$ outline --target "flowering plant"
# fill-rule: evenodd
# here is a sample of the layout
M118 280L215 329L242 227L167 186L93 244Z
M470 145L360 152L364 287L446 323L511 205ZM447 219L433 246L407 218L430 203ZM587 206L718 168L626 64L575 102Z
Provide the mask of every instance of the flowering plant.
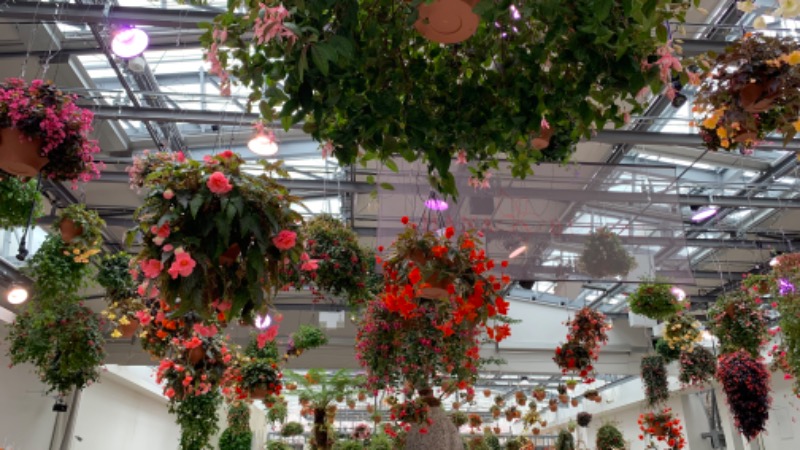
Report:
M219 437L219 450L251 450L253 434L250 425L250 412L249 405L244 402L238 401L233 403L228 407L227 422L228 426Z
M203 325L198 325L197 330L187 339L174 338L170 345L172 356L162 360L156 372L156 380L159 384L164 383L164 395L173 402L179 402L190 396L200 396L216 390L223 380L234 356L221 336L214 334L202 329Z
M707 349L701 346L696 346L692 352L681 352L680 357L680 366L679 381L685 385L699 386L701 387L712 380L716 374L717 366L717 360L713 353Z
M668 364L680 358L681 354L680 348L673 348L669 346L669 345L663 337L660 337L656 342L654 347L657 354L663 357L666 364Z
M684 308L673 293L671 285L661 280L656 279L654 280L646 280L638 285L636 290L629 295L628 300L628 305L631 312L642 315L655 320L665 320L676 314Z
M0 204L4 205L0 214L0 229L10 229L16 227L20 227L27 226L29 215L31 215L34 221L43 214L42 196L38 189L36 182L32 180L28 181L24 181L12 176L4 176L0 173Z
M749 152L767 135L777 131L784 136L784 142L790 141L800 128L800 65L800 44L794 37L774 37L759 33L747 35L729 46L713 60L702 60L700 65L708 69L706 75L710 80L700 85L693 110L703 115L700 124L700 133L706 147L712 150L739 150L745 153Z
M253 335L239 363L239 372L240 376L238 383L242 393L256 399L264 399L281 395L282 386L281 358L280 358L276 341L264 342L261 346L257 335Z
M27 304L11 325L6 339L9 343L8 355L12 365L30 363L34 365L39 379L48 386L48 393L54 391L64 396L74 389L81 389L96 381L100 375L99 369L105 356L103 347L104 341L101 331L101 322L98 317L92 310L80 303L80 297L73 293L63 293L57 301L47 300L39 296Z
M409 161L419 160L427 162L433 185L439 192L455 195L455 179L448 168L459 151L476 165L473 169L481 179L489 168L498 166L501 154L511 162L513 175L521 177L532 173L532 164L549 157L560 162L568 159L572 145L535 145L535 137L549 127L571 143L610 122L623 126L626 110L644 111L636 94L650 83L659 84L659 69L641 64L668 38L665 23L682 19L695 0L604 2L600 12L593 2L534 2L510 14L506 3L482 2L466 13L476 27L474 36L456 46L444 47L423 37L410 24L426 27L423 1L364 0L332 3L328 0L229 1L227 11L216 18L203 37L212 73L220 77L223 93L229 93L231 80L236 79L251 90L250 103L256 103L265 121L280 120L286 129L298 122L344 165L377 159L394 168L392 158L399 154ZM382 113L363 118L363 111L378 104ZM598 44L593 51L583 51L586 42ZM352 83L354 74L364 75L359 83ZM513 121L496 119L500 117L516 117Z
M649 355L643 357L641 363L641 376L645 389L645 394L648 405L653 406L666 402L669 398L669 392L666 367L663 358L658 355Z
M168 411L176 416L176 421L181 428L180 450L205 450L209 448L209 442L219 429L217 411L222 402L222 396L216 389L203 394L189 396L178 402L170 402Z
M62 229L62 236L65 222L71 221L71 226L76 228L79 232L76 236L68 241L65 238L64 254L72 256L76 262L83 263L88 263L91 257L100 252L103 241L102 232L106 225L104 220L100 218L97 212L92 210L88 210L85 205L76 203L68 206L59 212L54 227L57 229Z
M726 395L729 406L734 417L737 428L748 440L752 440L761 432L765 430L765 426L769 416L769 409L771 404L770 387L770 374L763 362L744 350L739 350L733 353L720 355L717 373L717 377Z
M670 408L666 408L660 412L650 412L639 415L638 423L641 433L639 437L641 441L648 440L647 449L658 449L658 442L666 444L668 450L679 450L684 448L687 444L685 437L683 435L683 427L680 423L680 419L673 416Z
M683 352L691 353L695 347L695 344L702 340L699 321L690 316L683 314L676 314L667 320L665 325L663 338L670 348L679 350Z
M134 330L139 322L136 314L146 310L146 306L136 292L136 285L130 272L131 255L125 252L119 252L111 254L106 254L100 261L97 276L98 284L105 289L105 299L109 308L101 313L116 326L111 336L115 338L124 336L121 329L126 331L130 329Z
M425 388L435 385L442 386L449 393L473 384L480 364L479 349L483 333L490 339L499 342L510 334L510 326L501 320L508 311L508 305L499 294L503 285L509 281L507 276L486 275L495 267L493 260L487 258L476 237L467 231L455 238L455 230L449 226L441 237L432 232L422 232L414 225L409 224L393 245L394 255L384 262L385 292L368 304L359 326L356 347L358 360L367 370L369 387L376 389L407 384L415 388ZM408 224L408 217L401 220Z
M131 240L137 232L143 234L143 249L136 257L140 270L141 290L159 292L161 297L181 315L191 311L206 319L219 316L225 321L240 317L245 323L251 323L255 315L266 313L270 295L281 286L280 273L286 261L298 263L302 252L302 239L300 233L301 216L291 208L297 200L270 177L272 173L287 176L279 164L262 163L264 174L256 176L244 171L242 158L228 150L214 156L207 156L203 162L188 160L180 153L166 154L149 154L135 160L130 172L132 185L150 189L143 203L134 216L139 226L128 233Z
M635 260L623 246L619 236L605 226L589 234L584 244L584 249L578 262L579 269L594 278L605 278L613 276L625 276L636 267Z
M585 428L586 427L591 423L592 418L592 414L591 414L587 412L579 412L577 415L576 420L578 425Z
M40 156L44 156L49 160L41 171L44 177L58 181L80 181L85 182L98 177L101 164L94 162L93 155L100 151L96 141L88 138L92 130L93 113L89 110L78 107L75 103L75 96L63 93L50 83L35 79L27 86L24 80L17 78L7 78L0 86L0 128L13 128L19 130L24 138L31 140L41 139Z
M731 353L743 349L757 357L763 344L769 339L766 319L755 297L748 291L739 290L728 293L719 297L715 303L709 308L708 315L710 319L708 323L709 331L720 340L720 353Z
M624 441L624 437L617 427L612 424L605 424L597 430L596 441L597 450L622 450L626 448L626 442Z
M800 395L800 293L797 288L800 278L800 253L786 254L778 256L769 280L770 290L777 300L772 306L777 308L780 315L779 328L774 329L773 333L780 331L780 342L771 350L774 357L773 366L777 369L783 371L786 378L794 377L794 393Z
M585 307L578 311L573 319L566 322L568 328L567 343L557 348L554 360L564 373L571 371L578 373L587 383L592 381L593 371L592 360L597 360L600 347L608 341L607 330L611 328L604 314L589 307Z
M597 358L597 354L591 350L587 349L585 345L574 341L569 341L555 348L555 355L553 359L565 375L568 372L574 372L579 374L584 379L588 378L587 382L591 381L590 377L593 376L594 370L592 363Z
M304 229L306 254L302 258L299 267L287 267L287 280L297 285L309 285L316 298L324 298L328 295L343 298L348 306L358 307L373 295L369 279L374 270L374 258L370 258L371 252L360 245L357 234L341 221L324 213L306 222Z
M555 446L555 450L575 450L575 445L574 438L571 432L565 429L561 429L556 439Z

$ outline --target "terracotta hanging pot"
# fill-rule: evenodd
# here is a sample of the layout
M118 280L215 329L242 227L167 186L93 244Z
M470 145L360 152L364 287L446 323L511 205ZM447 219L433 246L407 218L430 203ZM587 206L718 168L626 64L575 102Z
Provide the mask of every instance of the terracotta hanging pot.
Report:
M552 403L548 405L550 411L552 412L556 412L558 409L558 404L554 404Z
M578 399L577 398L573 398L572 400L571 398L571 406L573 407L577 407L579 403Z
M35 177L39 172L48 162L48 158L40 155L42 144L41 139L27 140L18 129L10 128L0 128L0 169L17 176L26 177Z
M569 401L569 396L566 394L559 394L558 398L559 398L560 403L565 404L567 404Z
M538 135L532 141L532 146L538 150L543 150L550 146L550 140L554 133L553 129L550 127L545 127L543 126Z
M751 142L751 143L756 141L758 137L757 133L753 132L749 132L747 133L743 133L736 136L733 140L736 142L742 143Z
M533 427L532 432L534 435L539 435L541 431L539 428L534 428Z
M200 345L189 350L187 356L189 363L193 365L197 365L204 360L205 356L205 352L203 347L204 346Z
M83 228L75 223L71 218L65 218L60 222L59 227L60 231L62 240L67 244L72 242L76 237L80 236L83 232Z
M139 326L139 321L135 319L129 319L129 323L125 325L118 325L118 329L121 334L120 339L126 339L130 338L134 335L137 330Z
M235 263L241 251L238 243L233 243L224 253L220 255L219 259L219 263L224 266L229 266Z
M436 0L431 3L423 3L418 6L419 16L414 28L430 41L446 44L458 43L466 40L476 32L480 19L471 9L481 0Z
M450 277L437 274L433 274L424 280L425 287L420 290L420 297L423 298L436 300L450 297L447 288L453 281ZM409 255L409 259L415 263L420 268L425 262L427 258L421 250L414 250Z
M256 387L251 389L249 393L250 398L254 400L264 400L270 393L269 389L264 387Z
M652 427L653 429L653 435L657 437L662 437L666 436L668 431L666 427L662 424L659 423Z

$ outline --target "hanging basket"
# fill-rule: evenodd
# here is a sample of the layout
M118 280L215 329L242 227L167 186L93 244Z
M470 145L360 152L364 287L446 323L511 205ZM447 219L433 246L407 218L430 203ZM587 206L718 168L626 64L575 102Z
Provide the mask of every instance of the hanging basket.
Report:
M449 44L463 42L475 33L481 19L472 10L479 0L436 0L431 3L419 5L418 9L419 15L415 25L416 30L429 40L440 43Z
M75 223L72 219L68 218L64 218L61 222L59 226L60 231L63 242L68 244L83 233L83 228Z
M254 400L263 400L267 398L271 393L271 392L268 388L259 386L251 389L249 393L249 397Z
M420 292L420 297L428 299L437 300L448 298L449 294L447 287L453 282L452 278L445 276L440 276L437 274L433 274L424 280L425 287L422 288ZM414 250L409 255L409 260L415 263L418 267L422 267L427 259L422 251L418 250Z
M538 150L543 150L549 147L551 138L552 138L554 132L552 128L548 126L549 127L542 127L538 135L532 140L532 146Z
M739 98L740 104L745 111L756 114L764 112L770 109L775 99L775 95L764 95L767 90L763 83L751 83L742 88L739 92Z
M139 321L135 319L129 319L129 323L125 325L119 325L118 329L121 334L120 339L128 339L134 336L139 326Z
M0 128L0 169L1 169L11 174L23 177L35 177L39 172L49 161L47 157L41 156L41 150L42 144L41 139L36 139L28 140L19 130L12 128Z
M201 363L205 358L205 351L202 345L200 345L189 350L187 354L187 359L189 363L195 366Z

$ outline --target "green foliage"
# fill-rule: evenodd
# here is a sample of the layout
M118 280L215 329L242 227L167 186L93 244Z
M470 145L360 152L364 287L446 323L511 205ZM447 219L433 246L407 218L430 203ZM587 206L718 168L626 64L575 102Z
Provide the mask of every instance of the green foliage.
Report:
M181 429L180 450L212 450L211 439L219 430L218 425L217 409L222 401L221 395L217 390L201 395L188 395L182 401L169 404L169 412L176 415L176 421Z
M689 385L702 386L712 381L717 371L717 358L711 351L701 346L696 346L692 352L682 352L680 356L680 371L678 379L683 385Z
M507 450L521 450L525 444L526 440L521 437L514 437L510 438L506 441L505 448Z
M650 406L655 406L664 403L669 399L669 392L667 374L664 359L659 355L649 355L643 357L641 363L641 377L644 385L647 404Z
M498 437L493 434L485 434L484 439L488 447L492 450L501 450L501 445Z
M24 272L34 280L34 287L33 292L36 298L44 302L58 302L63 295L77 292L81 289L88 286L92 269L91 265L78 262L70 255L65 255L65 245L58 235L49 235L37 251L27 262Z
M80 234L73 238L70 242L65 244L65 250L69 252L77 262L87 263L90 257L100 252L103 241L102 233L105 226L105 222L96 211L87 209L86 205L76 203L68 206L60 211L54 224L55 229L61 228L62 224L65 220L71 220L74 224L80 230Z
M286 437L296 436L303 434L304 430L303 425L298 422L288 422L283 425L280 432L281 436Z
M500 158L508 158L513 176L522 177L532 174L532 164L543 161L565 162L570 157L574 142L611 122L618 127L624 125L624 111L641 112L644 106L634 98L640 88L659 83L657 71L642 72L642 63L668 37L663 23L682 20L688 7L699 0L562 1L548 0L519 4L520 19L509 17L508 2L482 2L475 8L482 21L473 37L457 45L445 46L425 39L414 28L418 2L399 2L391 0L311 0L283 2L292 14L281 23L266 28L283 35L265 40L250 35L260 17L257 1L229 0L227 12L217 17L202 39L222 68L223 84L234 78L251 90L250 103L257 106L265 123L279 119L285 129L301 122L316 141L332 145L334 155L342 165L378 160L395 171L394 157L427 163L432 185L441 192L456 196L455 180L450 170L452 158L462 149L478 177L499 166ZM539 151L531 141L538 135L545 117L560 140Z
M465 448L468 450L491 450L491 447L487 444L486 439L482 436L475 436L469 437L465 436L464 438Z
M251 450L253 434L250 428L250 411L247 403L240 402L230 405L228 411L228 426L221 435L219 441L219 450Z
M628 305L631 312L656 320L665 320L676 314L683 309L683 306L678 300L671 290L672 286L666 282L657 279L655 280L646 280L639 284L638 288L628 296Z
M365 450L365 445L361 441L350 439L342 440L336 442L333 446L333 450Z
M97 283L106 290L106 297L112 299L121 299L135 295L136 283L130 273L131 267L130 268L131 255L123 251L104 255L100 261L97 276Z
M24 182L13 176L4 176L0 175L0 205L2 205L2 210L0 210L0 229L8 229L16 227L25 227L28 223L28 218L33 208L33 221L42 216L43 210L42 196L37 187L36 182L32 180Z
M279 441L269 441L271 442L267 443L266 449L269 450L293 450L293 447L283 442Z
M450 413L450 418L457 428L459 428L464 425L469 421L468 415L464 412L460 411L454 411Z
M282 397L278 397L272 406L268 407L267 416L268 421L273 423L278 422L284 422L288 415L288 406L286 402Z
M624 440L624 437L617 427L612 424L604 424L597 430L596 440L597 450L622 450L626 448L626 444Z
M369 443L367 447L370 450L394 450L393 440L387 435L382 433L376 433L369 438Z
M578 262L579 269L593 277L600 279L615 276L625 276L636 267L635 260L624 247L618 235L607 228L603 227L588 235L584 245L583 251Z
M291 371L286 371L285 378L298 384L297 394L303 399L308 400L312 409L324 409L338 398L346 398L357 393L364 385L366 378L362 375L357 376L348 370L342 369L331 374L321 369L309 369L304 376Z
M244 390L249 391L256 388L261 388L268 389L270 393L279 393L281 384L280 376L281 374L276 362L272 360L264 359L255 359L243 363L241 369L241 378L240 385Z
M80 304L80 298L73 294L64 293L57 302L47 303L38 301L38 296L24 306L11 325L6 340L9 344L8 355L13 365L31 362L36 368L36 372L42 382L48 385L48 393L54 391L61 394L68 394L73 388L82 389L100 377L100 366L105 356L103 347L104 341L97 315L90 309Z
M669 363L678 359L681 354L681 350L678 348L673 348L662 338L660 338L656 341L655 348L656 353L664 358L665 363Z
M709 309L708 313L709 319L708 328L711 333L719 339L721 354L732 353L742 349L754 356L758 357L761 347L769 338L766 318L755 298L749 291L738 290L720 296L717 300Z
M180 316L192 312L204 318L216 318L218 311L215 306L221 298L231 303L224 311L226 322L238 318L251 324L256 315L266 313L272 296L283 285L280 274L287 260L293 264L298 263L303 250L301 230L302 216L292 209L299 201L271 177L288 175L280 164L262 163L263 174L254 175L243 169L243 158L228 151L214 156L207 162L184 159L180 153L154 153L135 160L131 173L132 185L149 189L143 204L133 216L139 225L128 233L129 240L139 232L143 237L143 248L136 258L138 262L147 261L163 268L151 282L157 286L163 299L175 310L174 315ZM181 253L187 254L194 263L188 274L169 273Z
M251 358L260 359L266 359L274 361L278 361L280 357L277 344L274 340L268 342L259 350L256 335L252 335L245 350L245 355Z
M324 332L318 327L311 325L306 325L304 324L299 326L298 330L291 334L291 345L298 353L323 346L328 343L328 339Z
M572 435L569 431L563 429L560 430L556 440L555 446L555 450L575 450L575 444L574 439Z

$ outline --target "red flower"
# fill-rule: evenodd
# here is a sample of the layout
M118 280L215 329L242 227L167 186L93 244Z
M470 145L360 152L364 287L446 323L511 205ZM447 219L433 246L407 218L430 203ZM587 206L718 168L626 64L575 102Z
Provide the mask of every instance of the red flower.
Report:
M405 225L408 224L409 220L410 219L406 216L404 216L401 218L401 222Z
M445 237L448 239L452 238L454 236L455 232L454 228L452 227L447 227L445 231Z

